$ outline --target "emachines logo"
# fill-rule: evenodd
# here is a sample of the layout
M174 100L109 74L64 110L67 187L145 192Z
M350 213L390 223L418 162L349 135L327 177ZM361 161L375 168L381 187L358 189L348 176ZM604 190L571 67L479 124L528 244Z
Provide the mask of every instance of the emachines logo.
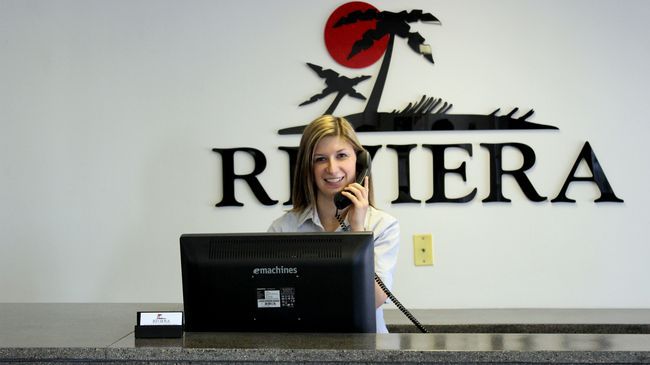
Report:
M253 268L253 274L255 275L259 275L261 274L266 275L270 275L293 274L298 274L298 268L294 267L275 266L275 267Z
M441 132L471 133L475 131L498 131L505 135L514 130L536 133L556 133L560 128L549 124L534 123L528 120L535 113L532 109L521 113L516 107L503 114L498 106L481 114L452 113L452 104L440 98L423 95L420 99L389 112L378 110L389 71L395 43L405 41L412 52L420 56L415 60L434 67L433 48L422 34L412 29L412 24L430 30L442 24L436 16L422 10L402 10L392 11L380 10L365 2L354 1L339 6L329 17L324 28L325 45L331 57L340 65L350 70L367 67L383 59L368 99L354 88L359 84L374 77L367 75L346 76L338 70L307 62L307 66L325 83L325 88L303 101L299 106L315 103L331 95L336 97L323 113L338 115L336 109L345 96L366 101L364 110L344 116L359 133L384 133L388 138L396 133L416 132L434 136L439 142ZM446 175L458 175L466 182L466 162L472 159L475 150L480 147L488 152L489 166L489 189L482 197L483 203L512 201L504 194L504 177L512 178L528 200L536 202L576 203L567 193L572 184L590 183L595 185L601 194L593 202L623 202L614 192L590 143L585 141L577 154L568 157L558 156L568 172L554 178L558 183L551 197L539 192L526 172L535 165L536 155L534 148L519 141L506 141L502 143L479 143L477 147L469 143L435 144L421 144L422 149L429 150L433 158L433 194L424 203L468 203L479 194L476 187L463 196L448 196L445 190ZM245 181L261 204L274 205L279 202L269 196L257 176L265 170L267 162L264 152L252 147L212 149L221 156L223 197L216 207L243 206L235 197L235 181ZM391 150L397 154L396 172L399 190L391 203L423 203L410 194L410 154L417 144L400 145L387 143L383 145L364 146L373 159L380 148ZM292 187L298 147L281 146L277 148L288 154L289 193ZM252 157L254 164L252 172L244 174L237 173L235 158L242 154ZM447 150L459 150L467 155L467 160L454 167L446 167L445 158ZM306 125L297 123L278 130L279 135L301 134ZM521 165L516 168L507 168L503 162L508 152L513 157L520 157ZM579 165L586 165L591 176L577 173ZM284 205L292 204L290 198Z

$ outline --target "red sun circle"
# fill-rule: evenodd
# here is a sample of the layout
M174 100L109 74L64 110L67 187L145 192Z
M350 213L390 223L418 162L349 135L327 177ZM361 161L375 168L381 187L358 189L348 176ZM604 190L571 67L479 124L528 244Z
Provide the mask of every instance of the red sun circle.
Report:
M366 20L341 26L334 28L334 24L340 19L354 11L364 11L370 9L378 10L372 5L364 2L354 1L339 6L330 16L326 24L324 31L325 44L329 53L336 62L344 66L352 68L363 68L373 64L382 57L387 47L389 36L387 35L374 43L371 47L355 55L350 60L348 57L352 49L353 44L360 39L365 32L370 29L374 29L376 25L376 20Z

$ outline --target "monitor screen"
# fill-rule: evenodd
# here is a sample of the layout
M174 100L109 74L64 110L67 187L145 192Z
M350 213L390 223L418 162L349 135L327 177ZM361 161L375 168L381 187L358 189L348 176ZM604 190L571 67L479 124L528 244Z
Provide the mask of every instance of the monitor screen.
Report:
M183 234L180 239L183 294L185 318L185 331L328 332L375 332L374 265L373 232L336 232L332 233L247 233L225 234Z

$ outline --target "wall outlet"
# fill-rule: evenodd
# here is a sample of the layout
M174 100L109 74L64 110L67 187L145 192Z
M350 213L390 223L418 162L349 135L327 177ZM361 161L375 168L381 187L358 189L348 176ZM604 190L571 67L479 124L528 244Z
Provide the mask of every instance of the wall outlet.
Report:
M413 241L414 263L417 266L433 266L433 240L431 234L417 234L413 236Z

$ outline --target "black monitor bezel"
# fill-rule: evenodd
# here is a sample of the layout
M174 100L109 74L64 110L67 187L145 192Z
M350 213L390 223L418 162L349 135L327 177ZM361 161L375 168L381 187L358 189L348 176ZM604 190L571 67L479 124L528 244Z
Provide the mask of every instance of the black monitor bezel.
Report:
M181 255L181 264L186 331L285 332L375 332L374 277L374 248L372 232L265 232L261 233L229 233L185 234L180 237ZM287 287L297 286L295 295L301 300L292 308L282 308L271 311L254 308L250 303L252 296L251 290L257 288L258 292L266 286L278 286L285 282ZM256 275L251 271L255 265L276 265L290 267L294 264L300 267L298 278L290 273L276 277ZM217 258L208 259L210 248L228 242L230 250L246 246L244 256ZM267 257L275 245L279 251L286 250L293 256L293 248L302 250L294 257ZM337 245L342 248L341 257L320 257L322 248L329 249ZM256 257L258 251L265 251L265 257ZM232 303L219 300L227 297L233 298ZM225 281L211 280L216 276L223 277ZM221 296L207 293L221 293Z

